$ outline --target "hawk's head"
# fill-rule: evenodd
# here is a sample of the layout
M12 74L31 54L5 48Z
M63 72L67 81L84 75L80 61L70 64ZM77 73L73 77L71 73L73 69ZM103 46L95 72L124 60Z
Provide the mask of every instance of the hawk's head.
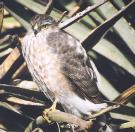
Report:
M34 16L31 20L32 29L33 29L35 36L41 29L45 28L43 29L48 28L53 25L56 25L56 21L50 16L42 14L41 14Z

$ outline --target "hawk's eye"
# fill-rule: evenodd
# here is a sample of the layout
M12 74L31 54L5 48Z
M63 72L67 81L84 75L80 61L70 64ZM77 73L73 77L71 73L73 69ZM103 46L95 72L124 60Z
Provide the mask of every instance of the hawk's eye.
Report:
M48 28L48 25L44 25L44 28Z
M47 29L48 27L48 25L46 24L42 25L41 28L43 28Z

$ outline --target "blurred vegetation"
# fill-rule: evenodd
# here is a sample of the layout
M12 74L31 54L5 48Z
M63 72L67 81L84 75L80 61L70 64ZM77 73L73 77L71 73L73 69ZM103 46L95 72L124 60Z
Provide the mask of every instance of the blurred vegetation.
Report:
M44 108L49 107L51 103L39 90L36 85L32 81L32 79L27 69L22 56L16 49L20 49L20 45L18 41L18 35L20 40L31 27L30 25L30 21L33 16L38 13L44 13L47 0L2 0L4 3L4 20L3 17L3 6L0 7L0 27L2 27L0 35L0 102L0 131L24 131L28 124L41 114ZM135 3L134 6L124 13L123 17L111 28L108 31L97 44L90 49L85 49L88 51L88 55L92 58L96 65L99 71L101 79L101 83L100 90L103 94L107 100L113 100L122 92L128 88L135 83L135 11ZM110 18L126 5L132 1L130 0L111 0L82 18L82 19L65 29L64 30L75 37L81 41L85 40L92 30L96 28L106 20ZM68 11L68 14L64 20L70 18L78 12L84 10L88 5L92 5L98 3L98 0L55 0L54 8L50 15L58 21L63 11ZM125 106L111 112L112 119L111 122L114 126L125 122L130 121L135 118L135 98L132 98L130 102ZM41 128L46 130L53 131L58 131L58 126L56 123L48 126L41 126ZM131 129L125 129L123 130L117 130L123 132L129 131L131 132L135 130ZM64 132L64 128L59 128ZM59 126L63 126L62 122Z

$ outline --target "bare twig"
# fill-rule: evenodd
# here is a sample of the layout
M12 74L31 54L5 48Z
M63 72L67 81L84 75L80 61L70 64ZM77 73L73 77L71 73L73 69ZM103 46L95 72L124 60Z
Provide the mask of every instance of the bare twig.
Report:
M112 105L114 106L109 106L106 108L102 109L96 113L90 116L89 119L92 119L97 117L101 115L111 111L115 109L120 107L120 105Z
M48 3L44 14L47 15L49 15L51 12L53 8L53 4L54 0L49 0L49 2Z
M82 4L84 3L84 0L79 0L79 1L75 7L69 11L69 12L68 16L71 17L75 15L80 9Z
M61 18L56 22L59 23L60 23L64 17L67 13L67 11L64 11L62 14Z
M98 4L92 6L88 6L85 10L76 14L76 15L69 19L63 22L59 23L59 25L58 25L60 29L63 29L78 21L80 19L86 15L90 12L102 5L108 1L109 0L104 0L104 1Z
M134 95L135 97L135 85L132 86L119 95L113 102L115 102L115 104L111 106L108 106L108 107L101 110L91 116L90 115L90 119L95 118L103 114L111 111L115 109L120 107L122 105L128 102L130 98L131 99Z
M124 104L128 102L134 95L135 97L135 85L132 86L126 90L122 93L121 92L120 96L117 97L113 102L119 103L120 104Z

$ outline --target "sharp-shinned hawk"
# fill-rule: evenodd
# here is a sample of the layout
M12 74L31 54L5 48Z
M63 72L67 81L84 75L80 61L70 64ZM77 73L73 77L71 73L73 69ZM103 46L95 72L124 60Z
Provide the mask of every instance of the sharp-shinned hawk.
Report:
M94 64L91 59L87 56L86 52L79 41L74 37L63 31L59 29L55 20L49 16L37 15L33 21L33 25L35 28L35 32L31 31L26 34L23 40L22 44L22 48L23 54L27 64L29 70L34 80L47 97L53 101L56 100L62 105L66 112L71 113L82 118L87 115L89 115L94 112L106 107L107 105L106 103L102 103L102 98L101 94L98 89L97 70Z

